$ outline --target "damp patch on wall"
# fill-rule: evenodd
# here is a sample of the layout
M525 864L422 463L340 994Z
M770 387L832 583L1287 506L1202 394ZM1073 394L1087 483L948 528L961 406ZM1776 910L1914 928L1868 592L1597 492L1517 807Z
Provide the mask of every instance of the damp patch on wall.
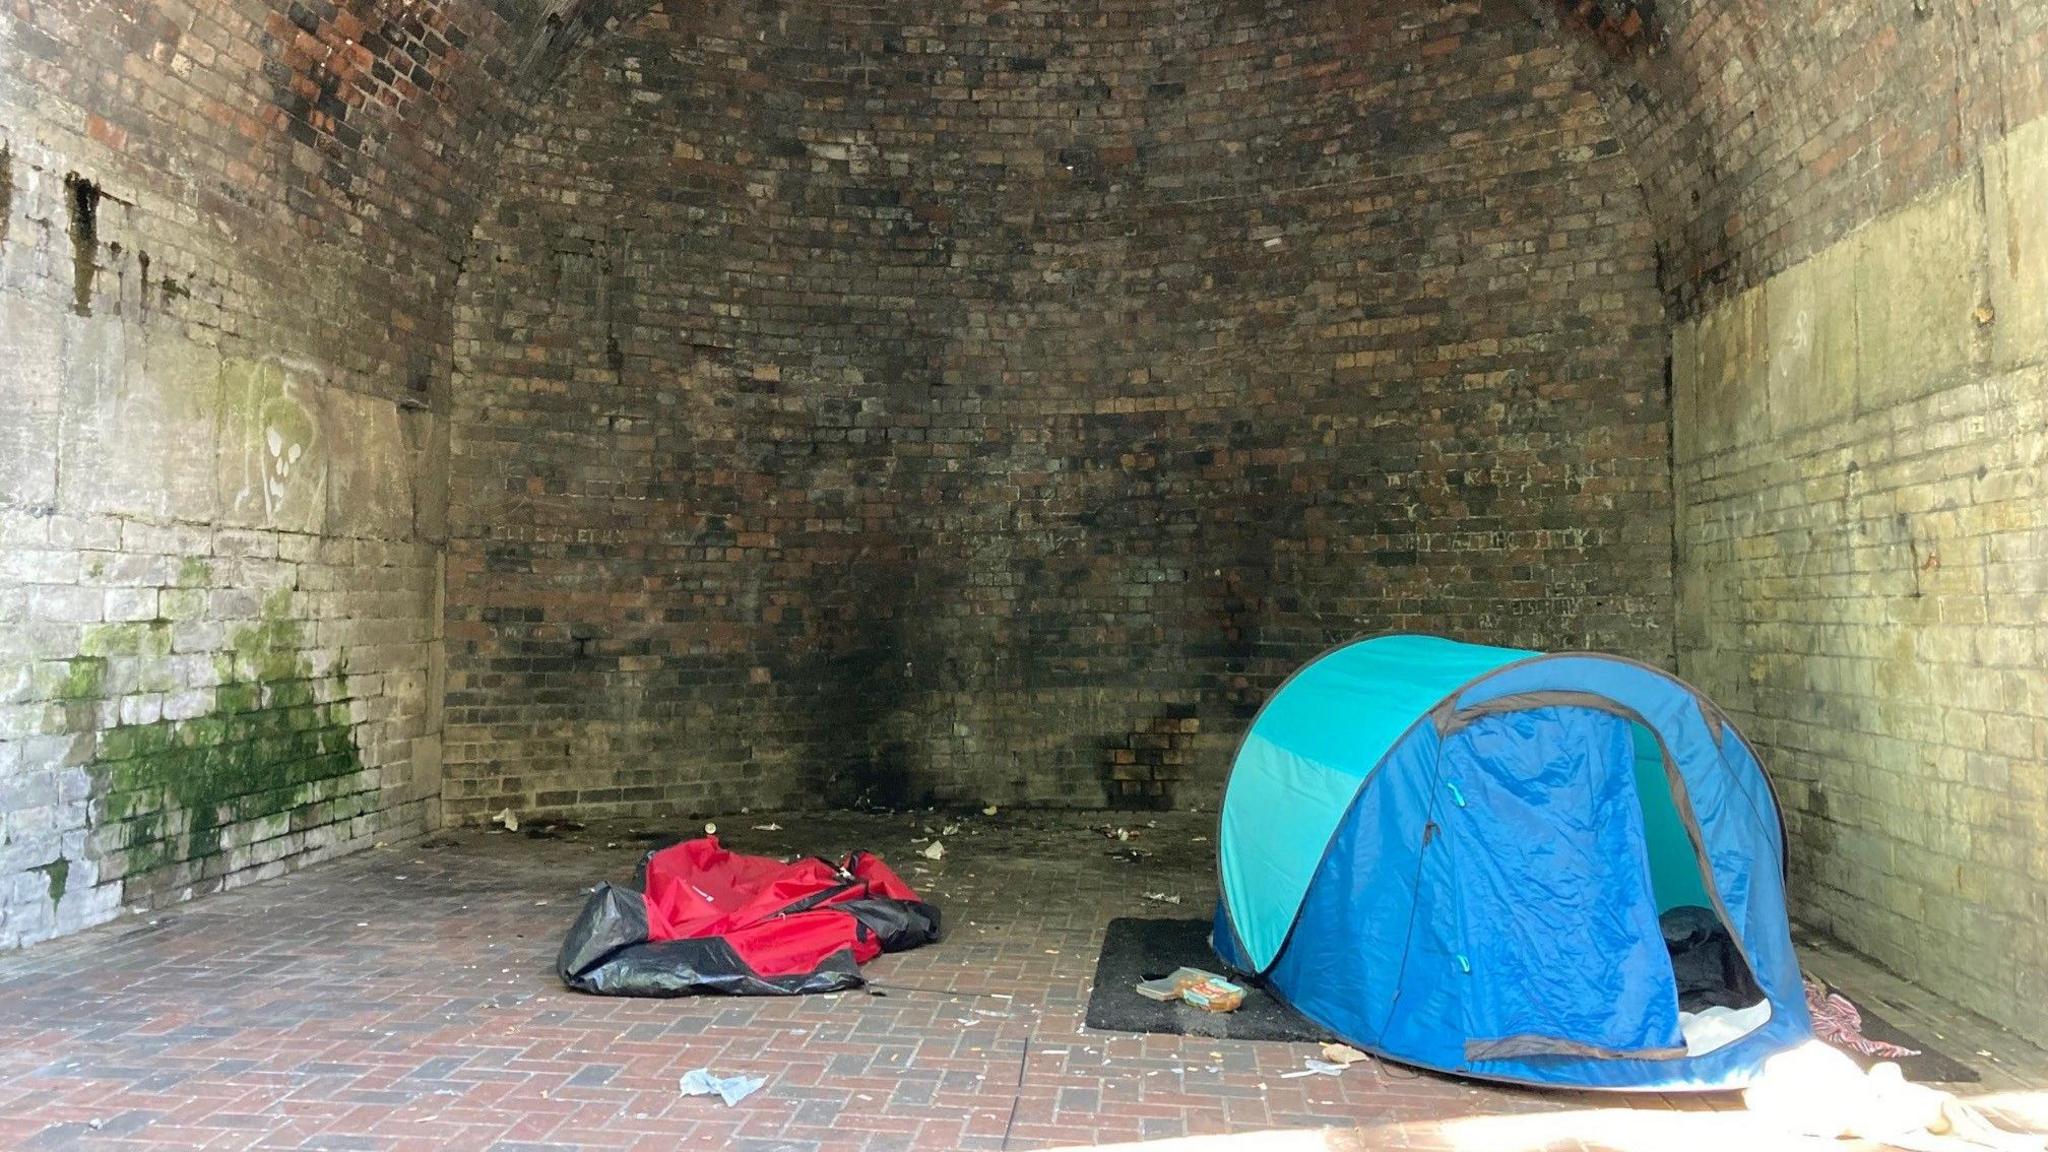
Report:
M364 764L353 740L345 671L318 677L309 661L303 624L291 615L291 593L283 589L267 597L259 619L233 631L228 647L214 657L219 681L211 710L200 716L119 726L99 732L87 768L93 782L95 824L118 828L122 867L101 867L102 876L123 876L131 894L167 865L193 861L290 831L293 812L363 789ZM151 679L163 677L172 637L168 620L103 626L90 634L83 654L58 664L49 695L88 717L101 702L126 692L168 687Z
M65 177L69 215L69 228L74 266L73 309L79 316L91 316L93 288L97 271L98 221L101 191L95 182L72 172Z

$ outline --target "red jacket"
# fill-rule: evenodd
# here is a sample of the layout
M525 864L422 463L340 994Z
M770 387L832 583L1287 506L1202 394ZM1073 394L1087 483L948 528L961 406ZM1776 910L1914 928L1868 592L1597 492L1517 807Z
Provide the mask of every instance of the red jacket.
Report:
M883 951L899 951L937 940L940 914L876 857L857 851L838 864L814 857L786 863L771 858L734 854L708 836L650 853L642 867L644 893L599 884L566 938L557 965L562 979L573 989L602 994L671 996L705 992L776 994L841 990L860 985L859 966Z

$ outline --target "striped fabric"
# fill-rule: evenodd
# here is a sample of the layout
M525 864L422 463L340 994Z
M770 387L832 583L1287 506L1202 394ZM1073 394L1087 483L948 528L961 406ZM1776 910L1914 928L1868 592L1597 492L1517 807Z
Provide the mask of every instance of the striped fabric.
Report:
M1920 1055L1920 1051L1863 1036L1861 1012L1845 997L1814 977L1807 975L1803 977L1806 997L1816 1036L1830 1045L1868 1056L1889 1059Z

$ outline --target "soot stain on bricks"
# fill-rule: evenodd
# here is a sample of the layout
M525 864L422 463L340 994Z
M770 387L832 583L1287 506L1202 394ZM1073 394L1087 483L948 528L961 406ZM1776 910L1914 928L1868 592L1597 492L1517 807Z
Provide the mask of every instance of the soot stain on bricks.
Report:
M90 316L93 286L97 271L98 215L102 192L95 182L72 172L65 179L70 211L70 234L74 259L73 308L78 315Z
M1662 655L1671 559L1626 541L1669 522L1660 297L1646 218L1568 232L1630 198L1627 170L1494 129L1505 106L1535 110L1592 150L1614 136L1601 105L1579 98L1545 32L1496 9L1412 5L1444 59L1417 74L1403 52L1363 43L1340 12L1206 0L1141 7L1145 33L1098 35L1051 17L1055 0L1023 0L1024 17L983 25L931 0L913 0L876 26L819 11L788 22L758 5L719 9L699 52L677 53L678 29L643 23L604 39L540 111L549 133L510 142L455 319L451 433L480 451L451 481L448 620L471 640L451 655L447 778L469 789L443 809L458 821L549 804L706 812L749 805L1208 804L1238 733L1279 678L1330 642L1403 628ZM1272 47L1183 76L1176 37L1210 21ZM591 620L629 647L565 668L533 659L562 619ZM584 690L630 661L633 707L581 710ZM1227 81L1252 91L1215 135L1175 126L1212 112ZM1440 166L1445 134L1499 132L1504 151L1467 149ZM1448 259L1412 259L1476 228L1501 238ZM1496 440L1515 445L1498 477L1472 461ZM818 92L802 79L821 72L882 79ZM1595 506L1582 486L1588 459L1614 487Z

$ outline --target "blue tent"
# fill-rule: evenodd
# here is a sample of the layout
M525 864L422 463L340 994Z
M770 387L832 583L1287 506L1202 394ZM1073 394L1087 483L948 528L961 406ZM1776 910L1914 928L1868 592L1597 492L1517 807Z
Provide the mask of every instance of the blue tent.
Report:
M1773 791L1756 755L1719 710L1686 684L1647 665L1607 655L1535 653L1398 634L1332 649L1295 673L1265 704L1241 744L1225 791L1219 840L1221 896L1212 943L1227 965L1258 976L1290 1005L1352 1044L1419 1067L1520 1083L1614 1089L1707 1090L1743 1087L1767 1059L1812 1035L1783 900L1783 830ZM1744 992L1713 1007L1683 1012L1663 914L1712 925Z

